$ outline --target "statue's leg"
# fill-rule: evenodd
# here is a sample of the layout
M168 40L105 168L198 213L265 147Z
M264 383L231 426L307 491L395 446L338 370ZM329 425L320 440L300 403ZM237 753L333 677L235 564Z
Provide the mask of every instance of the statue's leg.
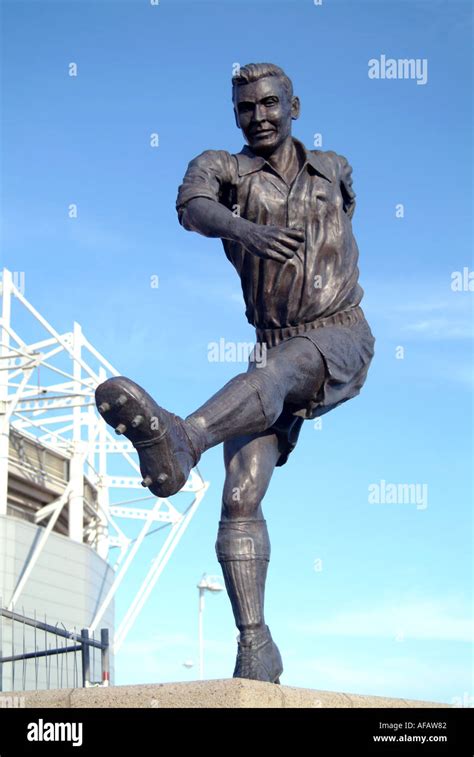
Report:
M294 337L267 351L267 364L252 368L235 377L202 406L184 420L163 408L141 387L126 377L119 376L109 379L97 387L95 395L99 411L106 421L120 434L124 434L137 449L144 484L158 497L168 497L180 490L186 481L192 467L196 465L204 451L222 442L239 436L259 433L271 427L281 414L285 400L302 402L313 397L325 379L324 361L317 347L308 339Z
M261 433L229 440L224 443L224 457L226 472L221 515L216 544L216 553L222 569L236 624L240 633L234 677L246 678L274 682L278 682L283 669L280 653L273 641L264 617L264 599L267 570L270 554L270 544L266 523L262 513L261 504L280 454L278 437L272 430Z
M267 352L266 366L256 367L233 378L201 407L186 418L187 430L200 454L207 449L234 437L260 432L270 428L282 412L284 403L290 398L295 401L304 402L315 395L325 379L325 368L323 359L319 351L313 343L303 338L294 338L280 344Z

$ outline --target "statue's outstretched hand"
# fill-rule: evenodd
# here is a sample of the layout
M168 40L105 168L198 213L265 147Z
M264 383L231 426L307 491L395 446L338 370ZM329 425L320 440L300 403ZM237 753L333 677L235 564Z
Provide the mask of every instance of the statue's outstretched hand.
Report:
M292 258L305 239L305 234L302 229L292 228L288 228L266 225L260 225L252 223L247 226L241 241L245 248L252 253L259 257L274 260L283 263Z

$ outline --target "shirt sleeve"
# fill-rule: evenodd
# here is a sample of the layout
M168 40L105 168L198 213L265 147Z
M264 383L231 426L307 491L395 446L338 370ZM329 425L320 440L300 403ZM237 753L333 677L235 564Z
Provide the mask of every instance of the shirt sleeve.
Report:
M343 199L343 208L347 215L352 219L356 203L355 199L356 195L353 189L352 172L352 168L344 156L339 155L338 159L340 170L340 186Z
M202 197L210 199L217 202L221 201L223 187L232 182L232 170L233 166L230 154L225 151L208 150L200 154L189 163L184 179L178 190L176 205L179 221L182 222L182 217L185 205L193 198Z

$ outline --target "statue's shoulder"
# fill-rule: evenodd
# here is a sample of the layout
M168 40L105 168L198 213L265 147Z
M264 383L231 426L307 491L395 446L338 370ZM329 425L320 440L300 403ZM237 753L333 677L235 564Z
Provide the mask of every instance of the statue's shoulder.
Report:
M224 150L207 149L195 157L193 158L191 162L198 162L203 164L207 163L212 164L227 163L231 159L231 155L228 151Z
M199 181L205 180L212 181L216 178L220 181L225 182L230 182L234 179L236 162L229 152L225 150L214 150L210 149L204 151L195 157L189 162L186 174L188 180L195 179Z
M322 151L324 150L309 150L310 154L314 156L315 161L317 161L326 172L330 174L332 179L343 181L349 181L352 169L346 157L332 150Z
M341 190L344 210L351 219L353 217L356 201L356 194L353 187L352 172L352 167L349 163L346 157L339 154L334 151L323 151L315 150L310 152L317 163L316 167L325 175L331 179Z

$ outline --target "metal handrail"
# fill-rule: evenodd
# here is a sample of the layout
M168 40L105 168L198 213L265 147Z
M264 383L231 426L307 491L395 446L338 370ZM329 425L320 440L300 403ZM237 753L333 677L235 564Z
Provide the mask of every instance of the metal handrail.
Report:
M105 628L100 629L100 641L90 637L88 628L83 628L80 634L75 632L62 629L47 623L4 608L0 606L0 627L2 616L11 621L21 623L23 627L28 626L35 628L35 639L37 630L45 632L45 640L47 633L53 634L57 637L79 642L73 646L61 648L37 650L33 652L25 652L0 657L0 665L44 657L48 657L73 652L81 652L82 672L82 687L88 687L92 685L90 671L90 648L101 649L101 672L102 676L101 685L108 686L110 682L109 659L109 630ZM12 652L14 652L14 632L12 627ZM22 643L25 647L25 639Z

